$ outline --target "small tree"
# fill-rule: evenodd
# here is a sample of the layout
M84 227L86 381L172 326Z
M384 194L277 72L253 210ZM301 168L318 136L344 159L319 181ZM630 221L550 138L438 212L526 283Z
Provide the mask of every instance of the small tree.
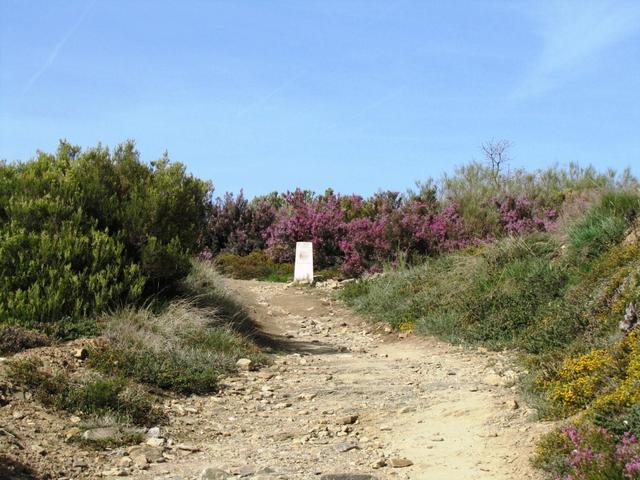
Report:
M481 145L481 148L487 163L490 166L493 179L497 187L501 184L499 183L502 168L512 159L508 156L508 151L513 145L509 140L501 140L495 141L493 140L486 142Z

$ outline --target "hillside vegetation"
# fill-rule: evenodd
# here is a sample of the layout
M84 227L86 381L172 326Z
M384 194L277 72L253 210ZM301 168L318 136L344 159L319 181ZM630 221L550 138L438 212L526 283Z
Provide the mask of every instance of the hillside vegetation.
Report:
M349 285L340 293L348 303L377 321L385 321L398 328L413 328L422 333L436 335L456 343L480 344L495 348L514 348L522 353L522 360L532 372L528 392L536 400L543 418L571 417L571 422L544 440L534 461L554 478L591 479L635 478L639 451L636 439L640 434L640 340L635 329L640 303L640 243L638 235L638 217L640 213L640 194L635 190L616 189L598 192L586 206L586 211L548 231L511 236L430 259L421 265L398 268L377 277Z
M554 230L561 219L560 215L571 216L571 208L577 211L591 201L590 197L604 191L633 188L636 183L627 171L618 177L614 172L600 173L591 168L583 168L573 165L566 169L554 168L533 172L517 169L504 174L495 168L475 162L459 168L451 175L417 184L415 188L406 192L380 191L367 198L356 195L337 194L330 189L321 194L300 190L266 195L247 200L242 193L235 195L229 193L213 201L202 243L203 258L214 258L227 273L238 278L278 278L278 271L287 271L293 259L296 241L303 239L313 241L315 268L330 276L357 277L367 273L380 272L385 265L396 265L405 261L416 265L426 258L507 237ZM250 269L244 257L254 253Z
M171 162L167 156L148 164L141 161L132 141L110 150L100 146L84 151L63 141L54 155L41 152L25 163L0 163L0 355L18 354L6 366L8 386L0 383L0 390L27 388L47 407L83 415L84 427L117 424L119 434L101 446L136 441L136 426L149 426L164 422L157 395L203 394L216 391L220 377L233 372L240 357L260 363L263 357L251 339L254 327L246 311L225 293L214 267L227 276L289 281L296 241L313 241L315 269L323 277L358 277L339 294L350 305L373 320L458 343L517 350L530 375L522 387L544 418L567 419L565 425L542 440L534 462L554 479L618 479L640 477L640 339L636 325L640 308L640 190L630 173L599 172L574 165L531 172L501 169L501 164L471 163L436 181L429 180L404 193L383 191L366 198L327 191L322 194L299 190L247 199L241 194L212 198L212 185L187 173L183 164ZM40 354L18 353L32 348L41 353L65 340L91 335L80 368L43 361Z
M131 141L118 146L112 151L100 146L84 151L63 141L55 154L40 153L30 162L0 165L0 355L18 354L8 362L0 383L0 393L25 389L46 407L83 416L82 428L74 438L82 440L82 432L97 427L113 426L115 433L95 447L139 441L140 431L132 427L151 427L165 422L159 399L168 392L184 394L216 392L220 377L235 372L237 359L248 358L258 365L262 358L256 345L250 340L254 328L247 313L223 290L221 279L210 264L195 259L211 207L211 185L186 173L185 166L165 158L148 164L142 162ZM78 357L82 362L78 368L52 353L62 341L90 335ZM28 349L37 349L33 356Z

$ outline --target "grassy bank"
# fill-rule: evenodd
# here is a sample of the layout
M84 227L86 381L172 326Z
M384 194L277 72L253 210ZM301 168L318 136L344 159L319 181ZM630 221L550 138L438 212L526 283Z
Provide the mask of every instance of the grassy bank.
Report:
M82 415L85 429L100 426L117 427L113 438L98 446L110 446L137 440L136 428L153 426L164 422L158 399L169 391L178 394L202 394L215 392L220 378L235 371L238 358L250 358L258 365L263 359L257 346L251 342L252 326L249 316L224 290L220 278L210 265L195 261L191 272L180 284L179 293L170 299L158 299L144 308L127 307L95 319L100 335L93 340L82 368L70 369L58 364L45 364L39 357L25 352L8 362L7 377L14 388L28 389L38 401L48 408ZM29 332L27 340L34 340Z
M637 235L640 196L635 192L611 191L601 195L587 211L551 232L511 237L431 259L422 265L387 271L384 275L348 285L340 294L346 302L375 321L386 322L399 329L413 328L420 333L434 335L455 343L484 345L495 349L508 348L521 352L523 361L535 377L528 387L539 403L541 416L557 419L577 415L580 422L607 429L613 447L624 434L639 436L640 430L636 419L640 397L640 341L634 330L625 335L618 326L626 318L632 325L637 319L636 308L640 306L640 242ZM554 478L575 474L575 478L597 478L584 476L563 459L567 449L556 452L543 441L537 461ZM539 461L553 457L558 461Z

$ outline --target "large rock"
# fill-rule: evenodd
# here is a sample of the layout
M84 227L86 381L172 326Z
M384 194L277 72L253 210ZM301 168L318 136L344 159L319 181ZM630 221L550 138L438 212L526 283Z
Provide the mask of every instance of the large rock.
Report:
M358 420L359 416L354 414L355 415L349 415L342 417L338 418L336 422L339 425L346 425L353 424Z
M388 462L389 465L394 468L401 468L408 467L413 465L413 463L411 460L404 458L391 458Z
M500 386L504 384L505 382L503 378L499 375L495 373L490 373L487 375L482 379L485 384L492 386Z
M336 445L336 450L341 453L347 452L351 450L358 449L359 449L359 446L354 442L341 442Z
M254 369L255 366L253 361L249 359L245 358L241 358L236 362L236 366L241 370L249 371Z
M72 427L70 428L65 430L63 434L65 441L69 441L70 440L76 436L81 433L81 429L77 427Z
M74 357L81 360L85 360L88 356L89 353L87 349L85 348L79 348L74 351Z

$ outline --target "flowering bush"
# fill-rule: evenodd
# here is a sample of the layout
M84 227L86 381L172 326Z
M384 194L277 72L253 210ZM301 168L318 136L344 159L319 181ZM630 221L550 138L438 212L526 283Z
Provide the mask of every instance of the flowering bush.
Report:
M399 245L407 241L406 249L425 255L431 255L463 247L469 243L466 237L465 229L461 218L458 214L458 206L454 204L449 204L440 211L433 212L433 207L420 202L411 202L402 209L402 227L396 240Z
M219 197L212 203L209 218L209 224L204 240L203 251L209 251L216 254L224 251L237 254L246 255L255 250L261 250L265 248L264 233L276 219L276 207L266 199L259 199L253 202L246 200L242 191L236 197L231 193L226 193L223 198Z
M386 237L386 217L376 219L364 218L356 219L347 224L345 238L341 240L339 246L344 255L344 260L342 264L342 270L346 275L356 277L368 272L379 271L383 262L392 258L393 252L390 241Z
M508 195L503 197L494 199L495 205L499 213L499 222L501 226L507 234L519 235L528 233L548 231L557 217L557 211L552 208L546 209L537 201L531 199L525 195Z
M494 225L483 229L485 236L472 235L473 229L465 220L460 204L456 201L438 196L435 186L404 194L391 191L380 191L366 199L356 195L338 195L329 189L322 196L300 189L282 194L275 193L248 202L241 193L237 196L228 193L213 202L209 222L209 228L201 245L214 255L223 252L245 255L257 250L266 250L275 262L293 262L296 241L311 241L314 245L314 261L317 267L340 267L343 273L350 276L359 276L366 272L379 271L385 262L394 263L400 251L410 259L436 255L506 234L519 235L547 231L553 227L557 214L555 209L546 207L542 200L533 200L525 194L491 196L477 202L477 207L487 211L486 220Z
M575 358L569 357L565 360L555 380L549 383L548 388L551 392L551 399L563 405L572 412L589 404L608 383L607 379L613 374L613 357L606 349L596 349L586 354Z
M284 195L286 205L279 211L277 220L265 230L265 235L268 251L274 260L281 262L290 262L294 260L296 241L312 241L314 248L314 263L321 268L335 265L339 263L341 256L339 245L345 231L344 215L340 205L340 198L332 194L308 200L306 193L299 189L294 192L289 192Z
M577 425L570 425L547 435L539 445L533 463L542 468L559 480L619 480L640 479L640 446L636 437L629 432L625 432L621 437L617 437L601 427L596 427L588 423Z
M552 378L541 382L544 389L548 392L550 399L568 413L573 413L583 408L587 408L599 417L608 418L624 414L631 406L640 401L640 342L639 333L635 328L623 339L606 348L599 348L577 357L567 357L558 371Z

